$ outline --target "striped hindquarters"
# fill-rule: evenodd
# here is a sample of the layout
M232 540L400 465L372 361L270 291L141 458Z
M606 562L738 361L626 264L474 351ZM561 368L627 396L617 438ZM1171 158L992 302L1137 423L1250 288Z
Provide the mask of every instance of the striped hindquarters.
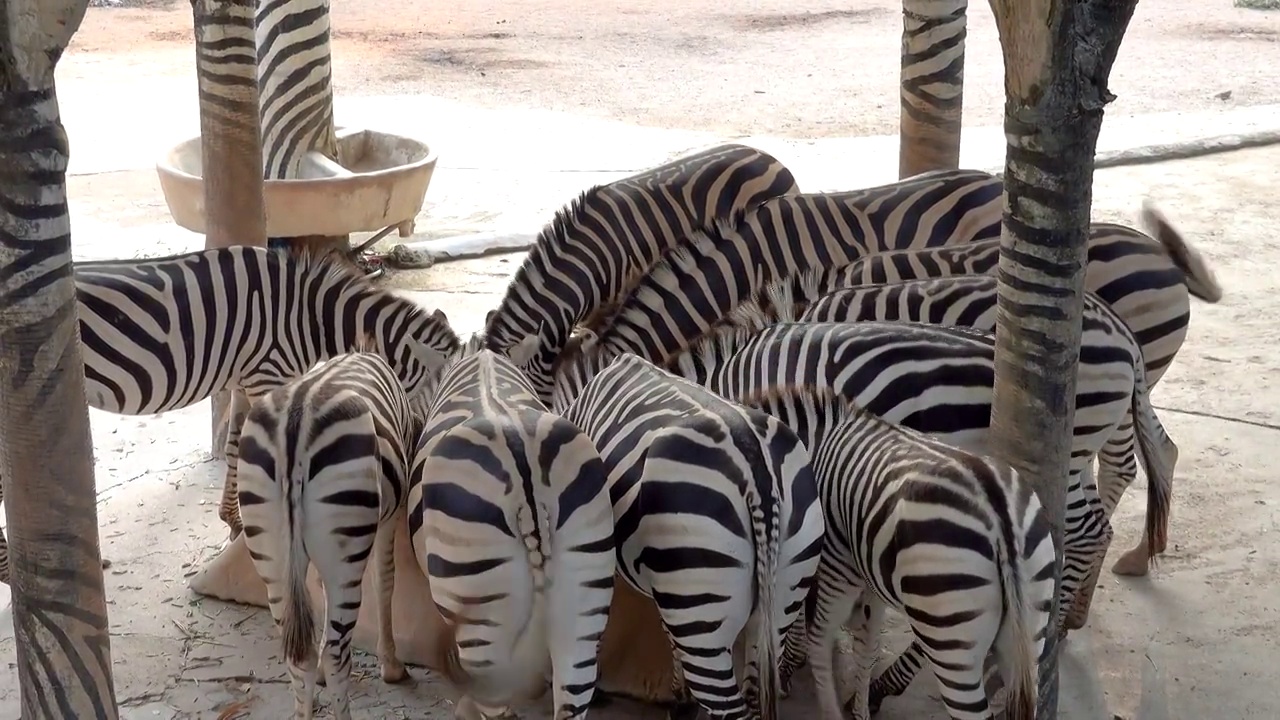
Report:
M545 401L550 398L551 366L576 323L616 301L658 258L697 229L721 217L733 217L769 198L798 191L793 175L775 158L749 147L730 143L682 157L644 173L590 189L560 211L542 231L534 247L516 273L499 307L489 315L484 332L491 349L518 357ZM529 338L534 338L539 347L512 351Z
M367 352L341 356L259 399L249 410L242 428L238 466L238 499L248 551L267 588L268 600L279 623L297 706L309 713L315 668L316 623L305 586L309 563L315 566L326 593L326 668L337 716L348 713L352 634L362 601L362 580L370 554L376 555L380 660L385 680L405 678L404 666L396 657L390 622L390 605L394 582L392 522L404 500L407 445L414 431L406 397L393 371L381 357Z
M603 633L612 596L614 568L613 517L602 462L591 440L571 423L545 410L520 370L500 355L483 349L453 361L442 374L411 472L410 538L431 586L433 598L449 626L448 635L440 639L438 665L452 681L483 705L501 706L540 688L548 657L552 663L557 718L585 717L597 676L596 648Z
M767 415L735 406L690 383L677 379L635 356L624 356L594 376L564 416L590 435L604 458L614 509L620 572L630 585L653 598L674 645L689 692L702 706L727 718L748 718L748 707L759 707L765 718L776 718L777 686L776 667L782 637L794 621L815 565L822 532L806 450L793 432ZM755 653L749 657L746 685L741 691L734 677L731 647L750 619Z
M812 392L816 406L842 401L828 391L807 388L776 393L762 404L782 416L806 416L809 422L831 421L812 451L828 527L809 643L819 661L833 631L848 615L839 610L859 589L869 589L880 602L906 613L915 638L909 652L924 652L933 663L945 704L953 717L988 717L983 667L988 651L997 648L1016 710L1010 717L1033 717L1038 676L1036 670L1046 634L1053 591L1054 552L1047 519L1030 487L1005 467L894 426L847 403L841 412L816 412L795 396ZM814 662L816 675L826 663Z

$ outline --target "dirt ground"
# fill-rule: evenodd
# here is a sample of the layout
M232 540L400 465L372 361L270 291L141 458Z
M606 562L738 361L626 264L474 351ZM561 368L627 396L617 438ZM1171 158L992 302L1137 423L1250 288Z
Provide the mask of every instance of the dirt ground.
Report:
M473 1L460 10L409 0L349 2L333 7L336 92L338 96L435 96L488 120L530 146L549 141L567 158L553 170L532 168L526 151L500 140L451 136L419 226L481 231L503 222L538 223L585 186L643 166L630 126L642 126L660 160L698 143L688 130L726 138L756 133L798 138L793 147L831 155L826 174L856 188L895 168L826 138L893 133L897 125L898 5L875 0L854 11L834 2L762 0L731 14L712 2ZM1094 195L1095 218L1134 223L1139 200L1150 194L1209 259L1228 294L1220 305L1195 305L1190 338L1153 395L1164 424L1181 448L1171 550L1150 580L1124 581L1105 573L1089 628L1071 639L1064 686L1083 669L1101 676L1108 712L1126 720L1137 717L1140 678L1154 667L1171 718L1279 718L1280 653L1280 542L1276 544L1279 464L1266 448L1280 436L1280 323L1273 227L1280 176L1280 148L1098 172ZM214 513L223 466L207 456L207 405L156 417L130 418L92 412L104 555L114 562L107 572L118 695L125 718L276 718L287 713L290 695L270 620L265 612L194 597L185 581L226 536ZM195 106L188 4L124 1L119 7L92 8L58 72L59 90L72 125L73 161L111 156L111 127L141 160L89 162L95 171L69 179L77 257L172 253L199 246L199 237L171 228L142 137L191 121L167 106ZM1280 15L1234 9L1227 0L1148 0L1140 5L1113 77L1109 123L1186 113L1192 134L1215 135L1243 106L1280 104L1273 77L1280 58ZM387 282L446 312L459 332L477 330L521 258L516 254L394 274ZM448 718L453 694L420 667L409 686L387 688L361 655L354 708L358 717ZM998 45L986 3L971 4L965 128L997 125L1002 102ZM932 684L922 679L903 700L886 703L883 718L941 718ZM1138 537L1143 487L1137 487L1118 511L1116 548L1128 548ZM17 673L0 673L0 718L18 717ZM604 720L658 718L657 710L620 703L591 715ZM552 124L581 118L601 134L566 140ZM0 623L0 662L14 668L12 632L6 619ZM405 123L394 105L367 103L390 122ZM787 704L788 713L813 711L798 699ZM794 166L803 187L812 175Z

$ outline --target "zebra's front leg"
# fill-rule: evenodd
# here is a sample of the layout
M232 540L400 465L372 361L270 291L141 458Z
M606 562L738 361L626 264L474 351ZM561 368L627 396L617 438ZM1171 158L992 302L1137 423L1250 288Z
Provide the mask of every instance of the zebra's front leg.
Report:
M396 529L405 520L405 512L397 511L388 522L383 524L376 533L374 551L377 575L378 613L378 653L381 678L385 683L401 683L408 678L408 672L403 662L399 659L395 642L392 623L392 604L395 584L394 545Z
M239 453L239 442L245 417L251 404L248 395L241 390L234 390L228 412L228 426L227 437L224 449L227 466L222 494L219 506L219 518L229 526L229 540L234 540L244 530L239 509L237 490L238 484L237 478Z

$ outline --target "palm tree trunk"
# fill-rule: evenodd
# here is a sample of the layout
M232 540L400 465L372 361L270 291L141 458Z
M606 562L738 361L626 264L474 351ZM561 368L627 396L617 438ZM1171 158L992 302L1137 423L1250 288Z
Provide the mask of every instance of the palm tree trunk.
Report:
M962 121L964 60L967 25L967 0L903 0L903 27L900 84L900 179L933 170L958 168Z
M99 545L93 459L78 328L65 177L69 151L54 89L54 67L86 12L87 0L50 0L40 3L6 3L0 11L0 314L0 440L0 475L9 481L7 507L14 623L23 718L116 718L107 611Z
M196 44L196 63L200 113L207 248L266 244L265 213L261 167L261 147L254 26L254 0L196 0L193 4L193 22ZM212 398L212 455L222 459L229 428L242 422L247 403L242 391L218 391Z
M1057 583L1061 584L1061 551L1080 338L1086 239L1090 219L1093 160L1105 104L1112 99L1106 82L1137 0L992 0L1006 64L1006 127L1005 211L999 274L995 387L991 422L997 451L1034 485L1053 522L1059 559ZM1057 718L1057 636L1051 632L1041 666L1040 719ZM1055 604L1050 628L1056 628L1059 609Z

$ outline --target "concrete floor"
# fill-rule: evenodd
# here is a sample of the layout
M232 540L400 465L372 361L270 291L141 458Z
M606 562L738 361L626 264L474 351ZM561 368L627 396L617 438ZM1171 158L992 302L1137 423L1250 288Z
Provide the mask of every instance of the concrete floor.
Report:
M1073 636L1064 669L1066 691L1084 687L1071 678L1097 673L1111 714L1135 718L1144 673L1176 718L1280 718L1278 649L1280 544L1268 541L1277 528L1280 464L1266 449L1280 428L1280 329L1275 268L1280 251L1272 240L1280 173L1280 150L1267 149L1097 173L1094 217L1133 223L1140 200L1149 193L1209 258L1228 294L1219 306L1195 305L1190 338L1153 395L1166 427L1181 447L1170 553L1150 580L1124 582L1106 573L1088 630ZM192 596L185 579L217 549L225 532L214 514L223 467L207 455L208 408L203 405L160 417L129 418L92 412L103 551L114 563L107 572L118 695L125 718L276 718L286 714L290 699L273 629L264 612ZM586 112L535 99L518 109L460 94L461 84L445 84L451 99L408 94L359 96L339 85L338 122L428 135L441 150L441 162L418 226L424 236L495 229L534 232L557 208L586 186L634 172L699 146L735 137L774 153L793 169L805 190L852 188L890 180L896 175L896 137L792 139L826 134L818 122L785 117L786 97L764 109L757 129L723 128L696 115L681 125L658 113L608 112L608 97ZM202 238L171 226L151 165L165 144L195 133L194 87L181 69L191 52L172 39L132 48L128 62L146 63L158 86L105 71L113 53L105 44L116 12L140 30L144 11L93 10L87 22L81 54L70 53L59 71L59 88L73 146L71 197L77 258L132 257L193 249ZM1143 113L1108 116L1101 150L1255 129L1280 119L1280 107L1232 101L1230 112L1201 103L1191 112L1161 96L1137 103ZM517 255L454 263L390 276L388 283L446 311L458 331L477 330L521 258ZM354 705L358 717L448 717L453 695L420 667L411 686L386 688L363 656ZM967 130L962 165L991 168L1002 162L1000 128L975 124ZM906 699L886 704L884 718L941 718L931 683L921 679ZM1116 547L1128 547L1137 539L1140 500L1128 499L1118 511ZM18 717L17 673L0 674L0 718ZM7 588L0 588L0 662L13 667L14 644L7 616ZM591 715L608 720L661 716L655 710L620 703ZM678 101L685 91L651 77L645 87L655 106ZM96 112L105 84L130 114L113 122ZM1236 76L1235 69L1195 74L1192 94L1216 92L1207 78ZM365 92L423 92L381 79L359 87ZM1207 17L1205 27L1242 26L1240 16ZM1215 48L1198 47L1193 64L1215 61ZM190 94L190 103L167 103L169 89ZM807 98L814 89L779 87L778 92ZM505 75L496 95L520 94ZM171 10L146 22L179 24ZM1150 59L1156 39L1132 52ZM1259 61L1275 44L1253 43ZM894 98L868 95L868 107ZM350 84L354 65L337 68ZM787 708L804 709L801 691ZM1253 34L1273 31L1270 18ZM376 33L360 41L377 47ZM538 707L524 716L546 717Z

